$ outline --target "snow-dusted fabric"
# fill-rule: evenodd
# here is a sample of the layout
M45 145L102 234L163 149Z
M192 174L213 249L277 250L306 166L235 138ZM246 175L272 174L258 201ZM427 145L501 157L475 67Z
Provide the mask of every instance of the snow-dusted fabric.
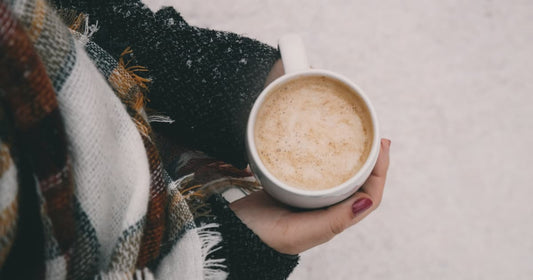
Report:
M189 25L173 7L163 7L156 12L152 12L139 0L52 0L57 7L63 9L72 9L88 14L92 23L97 21L100 28L91 39L113 56L118 57L127 47L131 47L135 54L134 63L148 68L147 77L152 78L147 95L149 108L161 112L175 120L171 125L164 124L164 134L184 145L202 151L215 158L224 161L242 169L246 168L247 160L244 141L248 115L256 98L263 89L266 77L275 61L279 58L279 52L271 46L235 33L207 29Z
M29 160L35 185L26 187L36 188L44 237L43 267L39 275L47 279L84 279L97 277L103 279L220 279L226 276L221 263L224 259L206 260L207 256L220 242L220 234L212 229L218 225L210 224L197 227L179 181L172 181L164 170L143 110L142 84L125 64L115 60L88 40L89 31L94 32L94 28L81 29L85 34L78 33L78 25L69 31L54 11L42 0L0 2L0 60L2 67L0 82L2 105L0 120L5 126L0 135L0 265L1 268L13 244L17 218L19 183L13 157L20 161Z
M209 279L286 279L298 261L298 256L281 254L264 243L236 217L223 199L211 199L212 195L234 185L249 190L258 189L258 184L249 171L237 168L220 160L244 163L242 139L246 115L264 83L269 70L279 55L275 49L257 41L234 34L189 26L174 9L165 8L154 14L138 1L55 1L62 21L43 0L1 0L0 5L0 279ZM216 159L177 143L175 136L213 155L223 156ZM152 111L144 112L146 94ZM151 127L147 120L161 123ZM154 114L154 109L165 114Z

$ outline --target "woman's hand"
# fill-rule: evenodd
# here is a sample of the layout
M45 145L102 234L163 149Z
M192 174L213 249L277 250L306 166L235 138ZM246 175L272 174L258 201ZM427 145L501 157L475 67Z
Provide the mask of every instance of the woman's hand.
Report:
M370 176L360 190L349 198L335 205L322 209L306 211L293 209L275 200L263 191L258 191L232 203L230 207L241 220L268 245L279 252L289 254L297 254L330 240L345 229L359 222L379 206L382 198L389 162L389 156L390 140L382 139L380 152L377 163Z

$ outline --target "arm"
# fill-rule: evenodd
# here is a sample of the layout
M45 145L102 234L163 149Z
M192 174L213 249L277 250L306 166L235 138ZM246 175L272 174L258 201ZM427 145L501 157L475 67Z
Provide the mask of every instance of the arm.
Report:
M123 46L115 47L119 44L130 43L140 64L149 68L154 82L149 90L153 105L160 96L171 96L166 99L159 99L163 104L153 107L173 117L178 122L171 134L182 138L198 140L196 148L207 145L204 150L220 158L238 165L244 162L242 151L246 117L253 101L263 86L267 74L278 55L276 51L252 40L241 38L236 35L189 27L174 10L166 8L151 17L147 9L135 10L141 14L145 14L148 25L171 23L171 27L161 27L166 37L148 32L142 39L155 44L140 46L124 38L117 40L108 35L111 47L117 55ZM219 253L226 257L229 265L230 275L242 275L249 278L263 272L254 269L273 266L282 268L283 277L278 273L275 277L285 278L297 262L296 254L327 241L347 227L359 222L378 206L382 195L388 163L388 145L386 140L374 173L361 190L345 201L325 209L303 212L288 208L278 203L263 192L257 192L231 204L232 213L225 203L215 202L212 208L226 243ZM113 19L114 13L107 14L110 20L139 32L133 38L143 33L143 21L129 12L120 10L113 11L123 14L122 19ZM223 54L231 47L219 48L226 43L238 45L239 53L249 53L255 67L239 69L242 57ZM186 33L195 47L185 46L175 39ZM160 77L170 78L160 83L168 83L167 91L156 91ZM190 92L172 91L181 86L176 83L191 84ZM195 62L202 62L204 57L214 60L206 64L199 64L200 68L187 67ZM196 76L191 82L171 73ZM213 56L195 55L206 50L215 49ZM223 71L208 66L216 65L223 67L226 63L233 66ZM176 107L182 106L179 112L168 112L160 110L166 106L172 111ZM161 59L155 63L149 64L151 54ZM189 74L178 72L169 72L172 67L177 67ZM245 111L244 117L233 115L237 111ZM116 38L124 37L128 30L123 30ZM177 117L192 112L194 116ZM223 91L210 91L212 86ZM183 58L172 62L174 56ZM252 85L241 89L241 84ZM265 254L269 249L274 255ZM213 131L209 131L209 125L213 125ZM161 76L157 77L157 71L161 71ZM243 104L245 108L234 108ZM149 39L156 36L156 42ZM211 45L211 38L217 46ZM211 152L209 147L214 147L215 151ZM184 59L192 57L198 60ZM198 92L195 86L203 90ZM130 22L125 24L121 20ZM257 76L262 77L259 82Z
M349 227L354 225L362 220L380 205L382 199L389 163L390 140L382 139L380 153L376 164L369 178L357 192L345 200L329 207L308 211L299 211L281 204L262 191L256 192L232 203L231 208L239 218L265 242L277 251L288 254L298 254L311 248L328 241Z
M172 131L162 126L156 132L156 141L167 169L175 179L185 174L176 162L186 150L178 148L168 137L193 134L195 139L206 146L195 146L227 161L244 162L244 155L238 156L243 147L244 131L247 116L255 97L262 89L272 66L278 57L277 51L259 42L232 34L189 27L174 10L168 8L153 14L145 8L135 6L120 10L106 17L105 12L111 12L110 8L103 13L86 6L84 10L94 19L99 21L100 29L93 38L97 43L116 57L128 46L133 49L138 64L147 67L153 80L149 92L150 106L170 115L177 122ZM221 248L213 253L212 258L225 260L230 279L285 279L297 264L298 256L279 253L266 244L238 219L222 198L214 196L210 201L213 221L221 226L217 229L223 236ZM196 164L187 165L186 175L192 172L200 177L199 170L205 170L214 160L201 157L195 160ZM199 134L190 129L191 125L199 128ZM150 26L145 30L139 26L145 23ZM205 135L204 131L216 133ZM228 153L216 155L217 151ZM121 26L112 29L107 26ZM273 73L269 79L276 78Z
M263 279L267 280L286 279L297 265L299 260L299 256L295 254L287 254L281 253L268 244L263 242L261 238L237 217L228 204L222 196L213 195L208 202L212 205L212 212L215 222L220 225L218 230L222 233L223 238L221 246L219 250L213 252L210 257L214 259L225 258L229 273L228 279L255 279L259 280Z
M209 206L209 215L201 215L196 221L197 225L215 223L220 227L211 230L217 230L223 237L219 247L207 257L211 259L225 259L224 264L229 275L229 279L286 279L298 263L299 257L295 255L280 253L268 245L238 218L231 209L229 204L221 195L215 194L206 201ZM155 138L158 147L163 151L162 159L166 168L174 180L194 172L194 180L181 188L186 190L189 186L212 185L221 179L227 179L235 185L237 181L250 183L249 187L256 186L254 181L250 181L252 174L246 170L240 170L199 153L188 150L173 143L163 136L157 134Z
M91 22L98 20L99 30L92 39L117 59L126 47L131 47L137 64L146 67L151 79L147 96L149 100L147 107L158 113L170 116L175 122L170 125L154 124L154 129L191 148L205 151L210 155L241 168L247 166L244 146L245 128L249 112L257 96L263 88L269 72L280 55L277 50L260 42L231 33L198 28L188 25L173 8L167 7L154 13L138 1L121 4L104 2L96 4L73 1L56 1L59 7L73 8L79 11L87 13Z

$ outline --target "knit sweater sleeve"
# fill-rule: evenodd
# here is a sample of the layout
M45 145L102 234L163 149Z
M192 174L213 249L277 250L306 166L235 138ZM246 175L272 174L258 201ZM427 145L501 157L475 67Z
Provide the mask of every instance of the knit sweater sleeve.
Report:
M154 13L138 1L90 1L54 0L56 7L72 9L88 14L91 23L98 21L99 29L91 39L117 59L128 46L133 50L134 58L130 65L141 65L148 69L149 86L147 107L164 115L169 115L175 122L171 124L152 124L154 131L191 148L204 151L214 158L228 162L238 167L244 167L247 163L244 147L245 128L249 112L257 96L262 89L268 73L280 55L276 49L255 40L227 32L216 31L191 26L172 8L164 8ZM281 254L264 243L233 213L224 199L215 196L211 201L213 218L218 225L223 238L221 249L212 254L215 259L225 258L230 279L286 279L298 262L298 256Z
M210 219L220 225L217 230L221 232L223 236L222 244L219 250L215 250L209 257L214 259L225 258L229 274L228 279L246 279L269 280L286 279L296 266L300 256L283 254L278 252L262 242L260 238L251 231L234 213L230 208L227 201L221 195L213 195L208 201L212 206L212 215Z
M232 33L205 29L191 26L171 7L164 8L154 13L139 1L128 2L95 0L91 1L55 0L57 6L71 8L88 14L90 22L98 22L99 29L92 38L98 44L116 58L128 47L132 49L135 60L130 65L135 63L148 69L149 87L147 108L175 120L171 125L153 125L162 133L191 148L201 150L216 158L242 168L247 164L244 144L246 124L253 103L263 88L268 73L279 56L277 49L255 40Z
M223 259L229 279L286 279L298 263L299 256L283 254L271 248L265 243L235 215L224 198L217 194L210 195L207 202L210 212L206 215L200 215L196 221L198 225L214 223L220 225L214 229L222 235L220 246L207 257L215 260ZM162 155L162 162L172 179L177 180L188 174L194 174L195 179L189 184L198 186L202 184L208 184L224 178L232 178L237 181L243 178L248 178L252 175L248 171L236 169L199 153L191 153L163 136L156 133L154 140L159 149L165 151Z

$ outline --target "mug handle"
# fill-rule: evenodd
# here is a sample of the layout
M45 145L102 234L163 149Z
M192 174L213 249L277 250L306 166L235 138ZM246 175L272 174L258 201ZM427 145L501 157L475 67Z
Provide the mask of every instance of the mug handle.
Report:
M284 68L285 74L290 74L298 72L306 71L310 69L308 61L303 42L300 36L296 34L288 34L281 37L278 42L278 46L281 56Z

